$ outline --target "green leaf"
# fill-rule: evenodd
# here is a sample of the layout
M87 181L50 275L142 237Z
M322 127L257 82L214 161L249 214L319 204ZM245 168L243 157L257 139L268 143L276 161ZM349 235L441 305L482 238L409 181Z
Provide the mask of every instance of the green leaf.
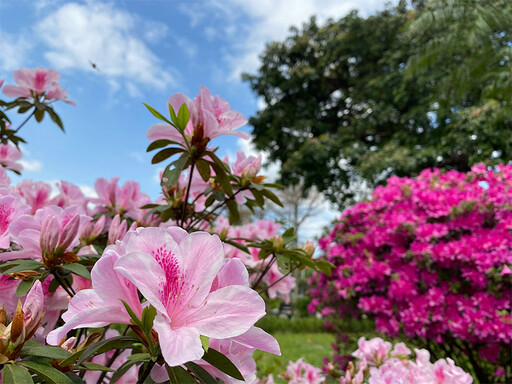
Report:
M51 118L54 123L57 124L62 131L65 132L63 124L59 116L52 108L48 107L47 110L47 111Z
M322 259L317 259L313 261L315 261L315 265L317 269L318 269L325 274L329 276L330 276L333 268L336 266L326 260Z
M68 270L77 275L87 279L90 280L91 278L89 269L88 269L83 265L79 263L69 263L71 264L67 264L63 265L63 268Z
M160 185L167 186L174 186L177 182L181 173L184 169L186 165L188 160L188 155L187 157L184 153L180 158L167 166L163 173L162 177L168 179L166 182L162 181ZM171 166L174 166L174 168L170 169Z
M280 189L280 190L284 189L284 186L279 184L271 183L264 183L263 186L267 188L273 188Z
M66 372L65 375L69 377L72 381L75 384L86 384L84 380L75 374L71 372Z
M272 201L276 204L282 207L283 207L283 205L277 196L271 191L267 189L263 189L261 192L263 195Z
M120 299L120 300L128 313L130 316L134 324L142 328L142 323L141 321L129 306L124 300Z
M205 182L207 182L211 177L210 166L208 162L202 159L200 159L196 162L196 166L200 175Z
M229 196L233 195L232 187L230 181L230 179L226 172L224 168L215 163L211 163L215 173L215 177L217 182L222 188L225 193Z
M124 363L118 368L117 369L111 378L109 382L111 384L116 383L131 367L137 363L137 361L133 361L129 360Z
M145 103L143 103L150 112L156 117L160 120L161 120L169 124L173 125L168 119L159 112L152 107Z
M78 368L80 369L84 369L92 371L99 371L114 372L116 371L108 367L98 364L90 362L84 362L80 365L84 367L85 368Z
M234 241L229 240L225 240L224 242L233 246L239 249L248 254L250 254L250 252L247 246L244 245L236 242Z
M10 364L6 364L2 370L2 384L18 384L22 383L25 384L33 383L30 373L25 369L15 365Z
M264 199L262 191L255 189L251 189L251 193L252 193L258 206L263 207L264 205Z
M137 339L132 337L126 336L120 336L94 343L87 347L79 357L76 364L78 365L96 355L104 353L109 351L113 349L121 349L133 346L134 342L135 343L141 342Z
M186 104L187 103L183 103L180 108L177 117L176 121L176 125L183 131L184 131L190 119L190 113Z
M141 206L140 209L150 209L158 207L160 207L160 205L158 204L148 204Z
M166 369L168 373L170 381L171 384L196 384L196 382L192 376L183 368L179 366L173 367L169 367L166 363Z
M151 306L151 305L143 309L142 318L142 330L147 334L145 335L150 335L153 325L154 318L156 317L157 312L155 308L155 307Z
M42 268L43 264L34 260L22 260L22 261L18 263L18 265L11 268L3 272L5 274L9 274L26 270L31 270L36 271Z
M242 375L238 369L226 356L212 348L208 348L210 349L203 355L202 359L206 361L212 365L216 368L228 375L236 379L244 381L244 379Z
M227 200L226 204L229 212L229 220L230 224L234 224L239 222L240 220L240 214L238 209L238 205L235 200Z
M50 384L73 384L73 381L67 376L63 373L56 369L50 366L38 362L25 360L17 363L27 368L31 372L35 374Z
M171 148L167 148L162 150L155 154L151 161L152 164L156 164L161 162L173 156L178 153L184 152L184 149L177 147L173 147Z
M45 111L41 109L36 109L35 111L35 115L34 115L37 122L42 122L42 119L43 121Z
M209 337L202 335L200 335L201 342L203 347L205 351L208 351L209 347Z
M16 290L16 295L17 297L21 297L25 296L32 287L35 282L35 279L31 280L22 280L19 284Z
M43 345L33 339L26 341L20 353L21 357L32 356L36 356L47 357L52 359L56 359L63 360L71 356L71 353L61 348L47 345Z
M187 362L189 363L184 363L187 368L187 369L194 373L197 378L204 384L217 384L217 380L212 376L203 368L197 364L192 362Z
M180 143L174 141L163 139L159 140L157 140L153 142L148 146L147 151L148 152L153 151L151 150L159 149L172 144L176 144L181 145Z

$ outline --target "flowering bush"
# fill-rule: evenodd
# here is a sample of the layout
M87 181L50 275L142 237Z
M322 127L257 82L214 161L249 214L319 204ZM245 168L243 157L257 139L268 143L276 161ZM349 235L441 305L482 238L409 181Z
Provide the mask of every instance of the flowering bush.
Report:
M336 314L340 316L355 315L357 311L374 317L377 330L394 337L402 333L411 338L437 344L441 347L448 345L450 353L467 355L473 366L474 374L483 382L491 382L494 371L511 365L512 318L511 313L512 288L509 267L512 263L512 165L501 165L491 170L482 165L476 165L467 174L454 171L425 170L416 178L391 177L385 186L377 187L370 201L360 203L345 211L329 235L320 240L320 246L325 252L325 258L336 266L331 276L317 274L311 281L313 299L309 309L313 312L319 310L324 315ZM495 366L488 368L490 362Z
M430 360L430 353L424 349L414 349L416 359L412 358L410 349L403 343L392 344L377 337L370 340L361 337L358 342L358 349L351 355L358 360L350 362L340 371L331 363L324 367L330 378L339 378L339 384L390 384L394 383L413 384L470 384L474 381L471 376L455 365L452 359L441 359L432 364Z
M240 218L239 203L252 210L263 207L266 199L279 202L272 190L276 185L264 183L265 177L259 174L262 159L239 156L233 168L216 156L217 148L208 147L212 139L224 134L247 135L237 130L247 121L224 100L212 96L205 87L193 101L180 94L171 96L168 105L170 120L149 106L150 112L165 123L151 126L147 134L151 142L147 151L159 150L152 159L155 164L177 156L162 172L162 196L153 202L133 180L120 185L118 178L99 178L95 184L97 198L87 199L77 186L62 180L54 197L47 183L25 181L12 187L5 169L20 172L18 143L24 141L17 133L32 116L40 122L46 113L62 128L62 123L53 108L53 102L61 100L71 103L57 81L60 75L52 69L17 70L13 76L18 86L5 86L4 93L17 99L0 103L0 287L0 368L2 383L92 383L137 382L212 383L219 379L227 383L256 380L253 352L257 349L280 355L279 345L274 338L253 324L265 314L264 297L287 296L293 285L290 273L305 266L329 272L331 265L324 261L316 262L307 251L293 246L293 230L282 231L274 222L262 221L237 228L233 226ZM32 112L14 131L5 112L13 108L21 113ZM229 219L219 215L226 209Z

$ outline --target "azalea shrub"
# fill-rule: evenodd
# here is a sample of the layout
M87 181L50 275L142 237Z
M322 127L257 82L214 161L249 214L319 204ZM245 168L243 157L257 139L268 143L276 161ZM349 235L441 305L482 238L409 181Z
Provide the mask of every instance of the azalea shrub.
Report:
M511 366L512 317L511 313L512 285L512 165L500 165L492 169L478 164L468 172L425 170L416 178L391 177L384 186L377 187L371 199L346 210L329 234L319 241L325 259L336 266L331 275L317 274L310 280L312 301L309 307L311 312L319 311L323 316L351 317L368 316L374 319L376 330L393 337L406 336L440 356L460 357L480 382L507 382L512 379Z
M219 158L211 140L226 133L247 138L247 134L237 130L247 122L240 113L232 110L227 102L202 87L198 96L192 100L182 94L172 95L167 104L168 118L148 105L149 112L161 122L153 124L147 132L154 164L167 162L161 176L162 195L154 201L141 191L138 182L99 178L95 182L96 198L86 198L77 186L62 180L55 191L46 183L27 180L12 186L6 171L21 172L19 143L25 143L19 131L33 116L38 123L47 115L62 129L62 123L54 108L54 101L63 101L73 104L58 83L59 74L51 69L24 69L14 72L15 85L5 85L3 94L16 99L0 103L0 287L0 368L2 383L142 383L165 382L176 383L255 382L256 366L252 355L256 348L279 356L280 350L277 340L253 324L265 315L265 299L279 297L287 301L295 280L289 274L306 266L328 274L332 266L328 261L312 259L312 246L296 247L294 230L282 228L272 221L258 221L239 226L241 205L251 212L263 208L267 200L280 204L272 190L280 186L265 182L265 176L260 174L261 157L247 157L241 152L234 163ZM14 108L27 118L15 129L7 114Z
M430 359L430 353L424 349L414 349L414 355L405 343L401 342L394 345L378 337L368 340L362 336L358 341L358 349L351 354L353 360L342 366L336 363L330 362L324 365L323 369L327 377L326 383L333 382L341 384L390 384L394 383L409 384L473 384L472 376L456 365L452 359L440 359L431 364Z

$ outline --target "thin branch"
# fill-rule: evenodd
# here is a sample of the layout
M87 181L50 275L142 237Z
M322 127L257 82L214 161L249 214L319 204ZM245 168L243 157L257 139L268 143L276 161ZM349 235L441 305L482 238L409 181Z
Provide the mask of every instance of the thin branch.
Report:
M277 284L281 281L288 276L300 266L301 265L297 265L276 281L268 286L264 289L258 292L258 294L261 294L265 292L273 286Z
M275 256L275 254L272 254L272 258L268 264L264 267L261 273L256 281L252 286L252 289L255 289L259 284L265 275L270 269L273 264L277 259Z
M184 226L186 211L187 204L190 192L190 191L195 164L196 163L192 162L187 188L186 192L186 196L185 198L181 216L181 227L183 227Z
M32 113L26 118L14 132L15 133L16 133L29 121L31 117L35 115L36 110L35 106L34 109Z

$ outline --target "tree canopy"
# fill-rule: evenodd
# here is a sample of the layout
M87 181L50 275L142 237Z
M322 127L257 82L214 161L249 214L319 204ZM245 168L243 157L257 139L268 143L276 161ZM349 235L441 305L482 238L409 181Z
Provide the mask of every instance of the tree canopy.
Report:
M268 44L261 56L261 66L256 74L244 74L243 78L266 104L251 120L255 145L260 149L269 151L271 160L282 161L281 181L286 184L296 184L302 180L306 188L315 186L341 207L355 200L354 185L362 181L372 186L380 182L390 175L411 176L430 166L467 171L473 164L482 161L490 165L511 160L512 154L512 122L510 117L512 96L511 61L512 5L506 0L432 0L415 2L410 7L404 2L366 18L361 17L354 11L339 20L329 20L320 26L314 17L300 29L292 28L285 41Z

